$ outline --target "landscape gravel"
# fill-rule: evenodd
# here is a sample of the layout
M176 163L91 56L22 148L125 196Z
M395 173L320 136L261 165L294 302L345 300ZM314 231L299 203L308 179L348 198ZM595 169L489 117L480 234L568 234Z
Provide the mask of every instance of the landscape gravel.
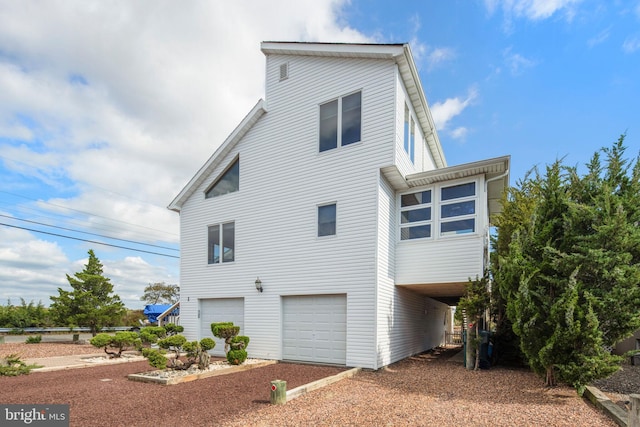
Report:
M449 361L458 348L417 355L376 371L363 371L355 376L338 382L277 406L269 404L269 381L276 379L286 380L289 389L341 372L345 368L282 363L219 377L214 377L171 386L141 383L127 380L126 375L153 369L145 361L52 372L38 372L19 377L0 377L0 403L67 403L71 405L71 426L174 426L179 425L210 426L424 426L436 424L442 426L616 426L614 422L569 387L545 388L541 379L527 370L496 367L488 370L468 371L459 363ZM7 344L0 344L0 355L19 352L25 358L44 357L39 344L24 349ZM95 348L69 344L55 344L55 353L48 355L61 355L69 347L95 355Z

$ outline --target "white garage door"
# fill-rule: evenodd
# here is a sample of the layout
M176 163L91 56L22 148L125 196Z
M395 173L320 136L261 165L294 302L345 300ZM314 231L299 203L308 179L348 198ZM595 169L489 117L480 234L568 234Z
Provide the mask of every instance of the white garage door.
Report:
M283 297L283 360L302 361L346 365L346 295L315 295L313 296L293 296Z
M244 331L244 298L226 298L224 299L206 299L200 300L201 334L201 338L209 337L215 339L216 345L211 354L218 356L224 356L224 341L214 337L211 331L211 323L218 322L233 322L235 326L240 326L240 336Z

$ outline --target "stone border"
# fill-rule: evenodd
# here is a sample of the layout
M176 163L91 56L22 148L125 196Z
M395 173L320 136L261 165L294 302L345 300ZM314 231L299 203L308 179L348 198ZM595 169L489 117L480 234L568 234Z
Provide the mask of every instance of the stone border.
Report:
M614 403L603 393L598 388L591 386L586 386L584 396L599 409L603 411L615 422L622 427L628 427L628 415L626 411Z
M210 377L235 373L265 366L277 363L274 359L262 362L244 365L231 366L227 368L208 371L170 378L163 378L148 376L143 373L137 374L130 374L126 377L130 380L142 382L155 383L165 385L173 385Z
M353 368L348 370L332 376L321 379L305 385L300 386L286 392L286 398L287 402L294 399L299 397L307 393L331 384L346 378L352 377L362 370L360 368Z

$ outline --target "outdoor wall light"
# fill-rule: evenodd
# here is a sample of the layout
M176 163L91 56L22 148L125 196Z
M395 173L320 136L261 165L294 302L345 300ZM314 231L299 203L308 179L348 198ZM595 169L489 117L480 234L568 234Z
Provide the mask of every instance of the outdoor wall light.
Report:
M261 281L258 276L255 282L255 286L256 288L259 292L263 292L262 282Z

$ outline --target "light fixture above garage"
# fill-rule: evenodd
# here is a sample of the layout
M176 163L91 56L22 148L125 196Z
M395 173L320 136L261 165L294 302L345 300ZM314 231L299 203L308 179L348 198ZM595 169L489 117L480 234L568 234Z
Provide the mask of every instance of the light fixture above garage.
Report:
M256 288L259 292L263 292L262 282L261 281L259 277L258 277L255 282L255 286Z

